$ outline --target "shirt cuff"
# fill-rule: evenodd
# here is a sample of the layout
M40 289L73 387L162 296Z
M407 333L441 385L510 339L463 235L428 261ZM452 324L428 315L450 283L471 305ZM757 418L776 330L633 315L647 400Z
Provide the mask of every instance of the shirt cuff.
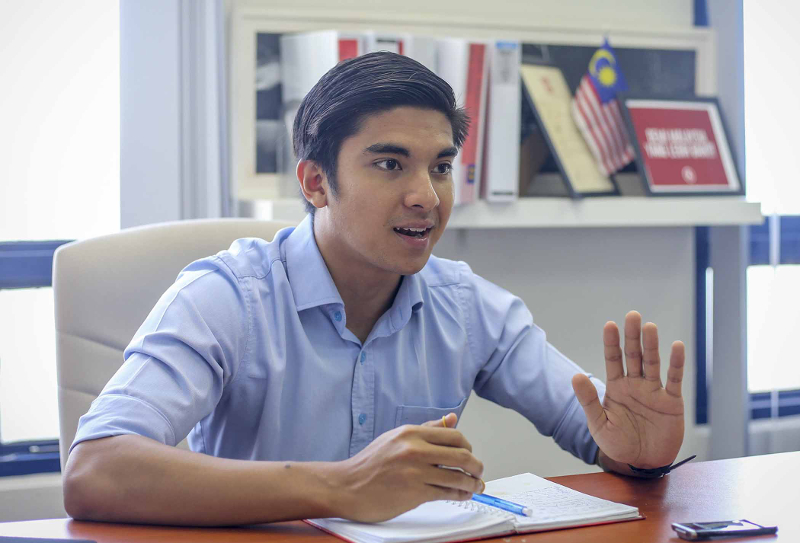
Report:
M97 398L92 404L88 412L80 418L75 438L70 448L69 453L80 442L118 435L139 435L150 438L168 445L175 446L177 442L172 426L163 414L154 407L140 399L130 396L111 394L104 394Z

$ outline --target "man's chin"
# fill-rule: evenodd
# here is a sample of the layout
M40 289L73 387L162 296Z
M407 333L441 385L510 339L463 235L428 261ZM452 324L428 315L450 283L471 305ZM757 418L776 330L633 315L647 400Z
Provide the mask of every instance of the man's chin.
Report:
M412 275L417 273L421 271L425 266L431 255L427 255L424 259L420 258L413 261L406 262L398 266L397 272L403 275Z

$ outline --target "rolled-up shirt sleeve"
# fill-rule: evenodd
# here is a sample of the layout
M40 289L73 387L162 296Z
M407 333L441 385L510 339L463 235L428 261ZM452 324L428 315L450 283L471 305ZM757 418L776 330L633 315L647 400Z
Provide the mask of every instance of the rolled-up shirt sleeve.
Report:
M83 441L124 434L140 435L174 446L187 436L191 429L215 408L222 395L224 386L235 376L238 367L246 358L250 317L246 279L238 279L220 257L212 257L194 263L183 270L176 281L162 296L139 329L124 352L124 362L80 421L72 447Z
M468 315L472 348L485 364L478 374L474 388L478 395L502 406L515 410L530 420L543 435L552 436L559 446L588 463L594 463L598 448L588 430L585 414L572 389L571 380L576 373L587 374L597 389L602 401L605 391L604 383L586 372L548 343L544 331L534 324L532 314L519 298L472 273L471 294L474 300Z

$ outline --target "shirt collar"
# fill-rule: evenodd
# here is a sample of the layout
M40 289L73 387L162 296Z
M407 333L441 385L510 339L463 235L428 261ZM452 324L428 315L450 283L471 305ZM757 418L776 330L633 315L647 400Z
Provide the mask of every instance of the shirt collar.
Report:
M313 218L308 214L288 237L284 243L285 247L287 274L294 297L297 311L328 304L344 305L316 243L313 230Z
M316 243L313 228L313 218L308 214L284 242L285 249L287 273L298 311L328 304L344 304ZM423 282L418 273L404 277L390 311L392 325L395 330L402 328L409 320L412 313L417 311L423 304Z
M389 310L392 326L395 331L401 329L410 319L412 314L418 311L423 306L423 282L418 273L416 274L403 276L403 279L392 306Z

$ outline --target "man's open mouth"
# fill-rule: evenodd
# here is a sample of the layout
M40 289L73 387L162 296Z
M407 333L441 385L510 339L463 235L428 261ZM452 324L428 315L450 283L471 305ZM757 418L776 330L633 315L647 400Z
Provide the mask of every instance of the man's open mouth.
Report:
M419 238L425 237L429 232L433 228L394 228L394 231L402 235Z

